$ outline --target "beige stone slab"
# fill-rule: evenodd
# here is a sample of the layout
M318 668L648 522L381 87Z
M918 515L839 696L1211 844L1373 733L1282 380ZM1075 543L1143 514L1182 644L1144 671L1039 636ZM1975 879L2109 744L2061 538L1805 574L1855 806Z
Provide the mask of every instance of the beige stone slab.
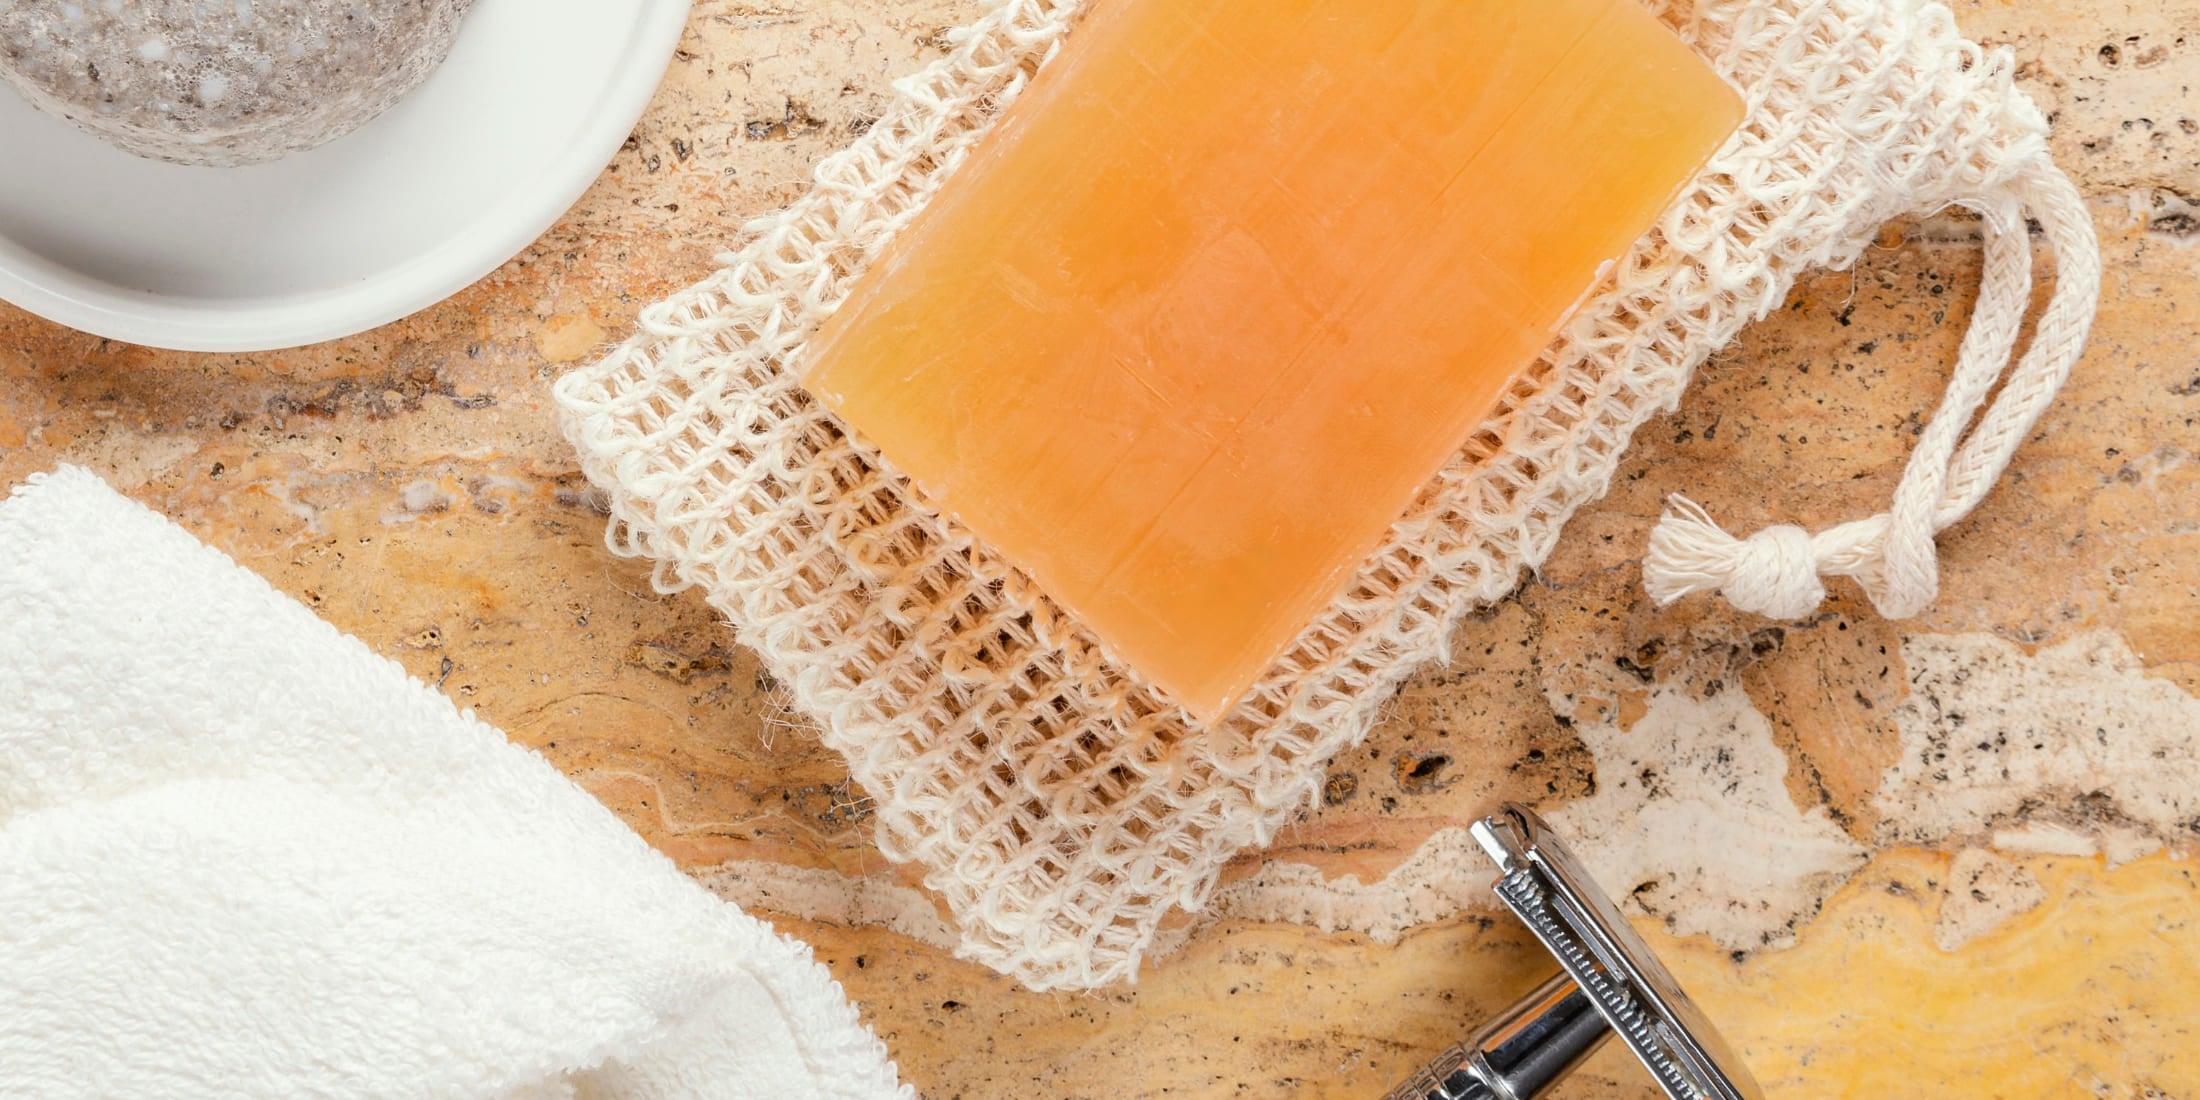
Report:
M866 799L784 713L775 687L695 596L659 597L645 568L602 551L602 516L552 424L547 385L560 369L624 334L640 305L700 276L741 224L797 193L809 166L877 116L892 78L935 55L971 0L703 0L659 99L600 184L549 236L476 287L412 320L319 348L251 356L179 355L111 345L0 307L0 480L66 460L86 463L548 756L684 865L800 868L807 887L741 895L815 941L929 1096L1370 1096L1542 972L1523 938L1485 908L1443 836L1507 798L1629 813L1658 830L1723 775L1689 722L1729 721L1751 795L1711 827L1814 838L1832 871L1806 880L1734 865L1611 864L1657 879L1646 924L1781 1096L1885 1095L1931 1081L1937 1093L1983 1097L2200 1095L2194 936L2193 825L2148 825L2114 772L2068 772L2012 812L1912 843L1916 802L1880 798L1886 772L1930 739L1972 728L1927 704L1973 667L2062 680L2051 725L2175 723L2200 683L2200 1L1972 0L1956 7L1969 31L2017 51L2024 85L2056 115L2055 149L2093 203L2109 284L2094 347L1995 495L1943 539L1943 598L1920 622L1886 625L1846 585L1813 621L1778 626L1695 602L1660 612L1641 597L1635 561L1665 493L1686 489L1733 526L1852 519L1881 508L1952 361L1979 272L1973 229L1953 214L1896 226L1853 272L1817 274L1705 371L1676 413L1644 428L1606 499L1584 510L1541 575L1460 629L1452 665L1415 678L1380 731L1333 767L1322 805L1233 870L1222 921L1185 922L1138 988L1085 996L1034 996L948 956L924 903L869 845ZM1999 882L2039 887L2036 906L1942 905L1950 859L1998 843ZM1648 1097L1642 1078L1607 1055L1566 1096ZM1746 871L1784 903L1738 914L1708 909ZM2089 666L2078 651L2102 638L2129 648Z

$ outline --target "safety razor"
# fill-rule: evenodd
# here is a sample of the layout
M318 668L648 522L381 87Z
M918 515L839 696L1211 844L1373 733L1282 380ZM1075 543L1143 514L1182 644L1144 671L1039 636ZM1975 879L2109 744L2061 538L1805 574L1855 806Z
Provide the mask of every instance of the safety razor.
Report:
M1391 1092L1386 1100L1531 1100L1546 1093L1614 1035L1632 1052L1672 1100L1762 1100L1761 1089L1693 1002L1550 827L1527 808L1511 804L1469 827L1470 834L1500 870L1495 893L1557 961L1561 970L1464 1043L1456 1045Z

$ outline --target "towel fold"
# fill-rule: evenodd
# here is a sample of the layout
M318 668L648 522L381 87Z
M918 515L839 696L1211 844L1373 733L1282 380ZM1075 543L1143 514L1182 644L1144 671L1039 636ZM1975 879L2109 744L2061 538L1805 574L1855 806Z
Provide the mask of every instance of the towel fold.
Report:
M66 467L20 486L0 508L0 1095L11 1097L910 1097L878 1043L807 948L708 894L552 767L186 533L80 470Z

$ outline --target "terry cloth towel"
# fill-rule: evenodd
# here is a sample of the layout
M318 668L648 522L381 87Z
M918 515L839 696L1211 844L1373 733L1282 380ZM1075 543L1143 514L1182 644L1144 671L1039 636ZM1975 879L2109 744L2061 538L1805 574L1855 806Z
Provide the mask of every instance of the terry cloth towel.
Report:
M22 485L0 508L0 1094L9 1097L910 1097L878 1043L807 948L710 895L549 765L189 535L78 469L65 468Z

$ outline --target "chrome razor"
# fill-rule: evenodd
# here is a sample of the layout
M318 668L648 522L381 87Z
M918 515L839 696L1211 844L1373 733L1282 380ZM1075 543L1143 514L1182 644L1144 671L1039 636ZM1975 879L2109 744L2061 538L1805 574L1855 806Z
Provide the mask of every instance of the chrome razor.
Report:
M1390 1093L1387 1100L1529 1100L1543 1095L1615 1035L1635 1056L1672 1100L1762 1100L1761 1089L1701 1012L1548 825L1524 806L1511 805L1470 827L1470 834L1499 867L1496 894L1558 961L1561 971L1467 1041L1453 1047Z

